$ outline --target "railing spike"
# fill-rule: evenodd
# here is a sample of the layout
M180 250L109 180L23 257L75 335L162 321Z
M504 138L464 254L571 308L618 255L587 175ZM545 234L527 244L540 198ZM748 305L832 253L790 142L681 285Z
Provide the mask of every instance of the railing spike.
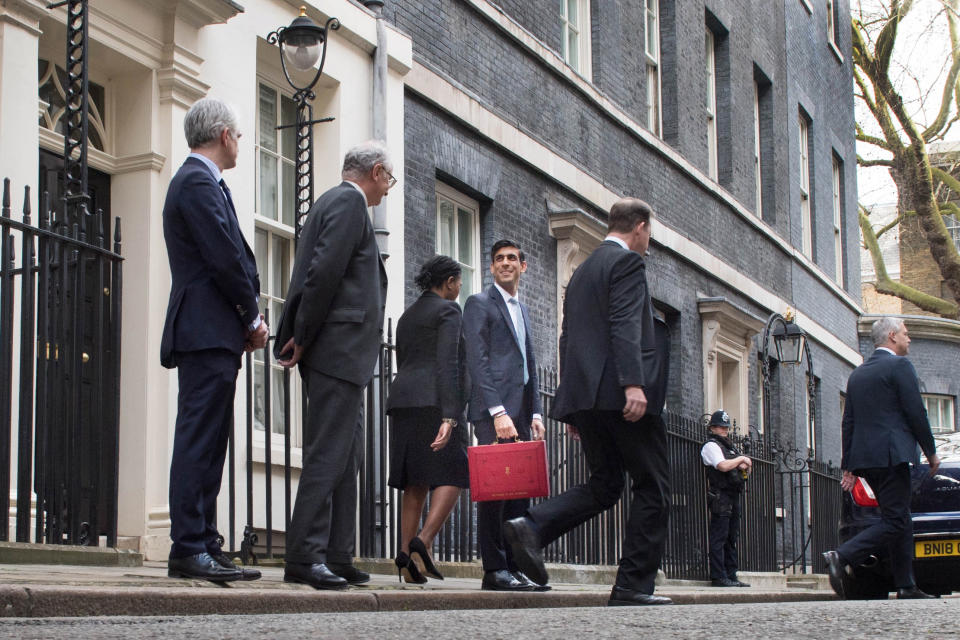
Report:
M31 222L30 190L30 186L25 184L24 189L23 221L23 223L29 225Z
M0 214L4 217L10 217L10 178L4 178L4 182L2 200L2 209L0 209Z

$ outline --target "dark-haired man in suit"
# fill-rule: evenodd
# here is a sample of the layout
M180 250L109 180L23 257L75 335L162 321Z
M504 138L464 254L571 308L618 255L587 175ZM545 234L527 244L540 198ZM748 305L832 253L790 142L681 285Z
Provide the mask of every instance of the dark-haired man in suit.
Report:
M534 350L527 308L518 298L519 280L528 267L522 250L512 240L500 240L491 247L491 271L495 283L484 291L469 297L463 311L463 333L465 339L467 370L472 381L468 417L474 424L478 443L482 445L494 444L499 439L541 440L544 436ZM528 499L478 502L478 543L484 570L483 590L510 591L546 590L544 586L535 584L520 571L503 539L502 525L505 520L522 515L530 503Z
M221 483L228 438L232 425L236 377L244 350L265 347L269 331L258 310L259 280L254 256L241 232L230 192L220 173L235 166L240 135L235 114L229 106L216 99L201 99L185 114L184 130L191 153L169 184L163 211L163 228L172 277L171 291L161 345L161 365L178 369L178 410L171 463L169 490L172 544L167 569L171 577L200 578L220 582L260 578L259 570L237 568L220 548L216 523L216 502Z
M648 605L671 604L670 598L653 595L655 580L665 542L670 498L666 430L661 414L664 403L667 349L665 338L658 340L646 278L644 256L650 243L652 210L644 201L626 197L614 204L610 211L607 237L576 270L567 285L559 350L560 379L551 416L568 424L568 432L580 439L590 472L588 482L530 508L525 516L506 522L505 532L518 566L537 583L544 584L548 578L542 558L542 547L615 504L623 493L625 471L631 476L633 496L625 529L621 560L608 605Z
M849 375L842 427L842 488L852 490L858 476L864 478L872 489L879 504L881 519L835 549L824 553L832 587L841 597L845 597L845 584L855 576L853 569L881 550L889 550L895 589L899 599L932 598L916 586L913 573L913 533L910 509L911 477L909 465L918 463L917 444L921 448L929 464L930 475L935 474L940 463L921 395L916 370L907 358L910 341L907 328L901 319L888 316L874 322L871 333L876 348L872 356Z
M356 525L357 477L362 455L361 405L363 388L372 378L379 353L386 298L387 278L367 208L378 205L396 182L388 152L380 141L368 141L351 148L344 157L341 183L325 192L313 205L301 233L289 289L273 350L281 365L288 368L297 364L307 389L307 419L303 427L303 466L287 537L284 581L309 584L318 589L340 589L369 581L369 575L353 565Z

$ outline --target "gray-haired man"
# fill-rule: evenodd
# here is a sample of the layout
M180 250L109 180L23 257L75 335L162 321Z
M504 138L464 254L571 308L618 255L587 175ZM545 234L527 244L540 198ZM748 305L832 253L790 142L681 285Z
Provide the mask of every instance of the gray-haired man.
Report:
M353 567L357 480L362 451L361 405L363 388L372 377L377 360L385 306L387 278L366 208L378 205L396 181L392 174L392 164L383 143L370 141L349 149L344 160L341 184L325 192L312 206L300 238L293 273L274 349L279 362L287 368L297 364L307 387L308 415L303 428L303 466L290 526L287 532L285 581L304 583L319 589L339 589L369 581L369 575Z

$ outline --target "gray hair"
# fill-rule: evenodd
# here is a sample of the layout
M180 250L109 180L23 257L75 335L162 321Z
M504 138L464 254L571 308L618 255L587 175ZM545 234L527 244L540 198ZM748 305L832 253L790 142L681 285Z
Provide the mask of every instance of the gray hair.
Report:
M871 336L875 347L879 347L887 342L890 332L898 332L904 324L903 320L899 318L891 316L884 316L873 323L871 330Z
M342 173L344 177L350 177L359 178L368 174L378 163L383 165L388 171L392 169L392 164L384 142L380 140L369 140L355 146L348 150L344 158Z
M238 128L237 117L232 107L220 100L212 98L203 98L192 105L184 119L184 130L188 146L192 149L202 147L217 139L225 128L233 134L236 134Z

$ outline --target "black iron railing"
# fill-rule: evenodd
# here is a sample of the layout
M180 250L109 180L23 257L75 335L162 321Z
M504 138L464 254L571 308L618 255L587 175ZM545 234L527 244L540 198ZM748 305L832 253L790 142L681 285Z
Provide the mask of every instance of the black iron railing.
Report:
M10 490L16 477L15 540L98 546L103 535L108 546L116 545L122 261L119 217L111 241L102 210L90 215L82 205L77 219L67 218L63 208L52 210L45 194L41 202L38 226L31 219L29 188L25 189L22 221L11 218L10 181L5 178L0 215L0 515L0 540L9 540ZM13 408L19 418L15 431L12 424ZM18 395L14 406L13 388L16 383ZM17 442L14 460L12 443Z
M753 471L746 485L741 526L740 567L748 571L774 571L806 566L812 552L832 547L839 513L838 478L833 470L819 463L797 470L793 465L793 448L773 445L755 434L734 440L753 460ZM246 560L253 551L270 556L282 555L283 547L278 541L286 529L273 516L281 498L279 482L281 465L271 459L272 439L282 437L284 460L282 466L283 525L288 524L297 468L291 468L293 417L298 408L291 406L291 373L284 372L281 384L265 384L260 398L254 398L254 362L270 371L269 345L262 357L247 356L247 442L254 442L254 406L263 420L264 458L255 462L248 446L246 458L247 513L241 552ZM662 567L670 578L707 579L708 520L705 470L699 453L707 433L702 421L668 412L664 416L667 424L672 490L668 537ZM398 491L387 486L390 434L385 408L393 375L392 329L388 329L376 373L364 395L364 459L360 472L360 483L357 555L363 557L390 558L396 555L401 517ZM624 524L629 515L629 483L625 484L624 498L614 507L553 543L544 551L547 562L616 565L620 556ZM548 468L551 496L587 481L589 474L579 442L568 437L561 423L546 417ZM469 562L477 559L474 506L465 490L434 544L434 554L439 560ZM558 379L555 372L545 368L539 372L544 415L549 416ZM271 427L276 401L284 406L282 430ZM231 493L231 531L235 530L234 498ZM472 426L468 426L469 442L473 442ZM815 522L812 538L807 524ZM236 473L230 468L231 488ZM254 526L255 514L261 524Z

